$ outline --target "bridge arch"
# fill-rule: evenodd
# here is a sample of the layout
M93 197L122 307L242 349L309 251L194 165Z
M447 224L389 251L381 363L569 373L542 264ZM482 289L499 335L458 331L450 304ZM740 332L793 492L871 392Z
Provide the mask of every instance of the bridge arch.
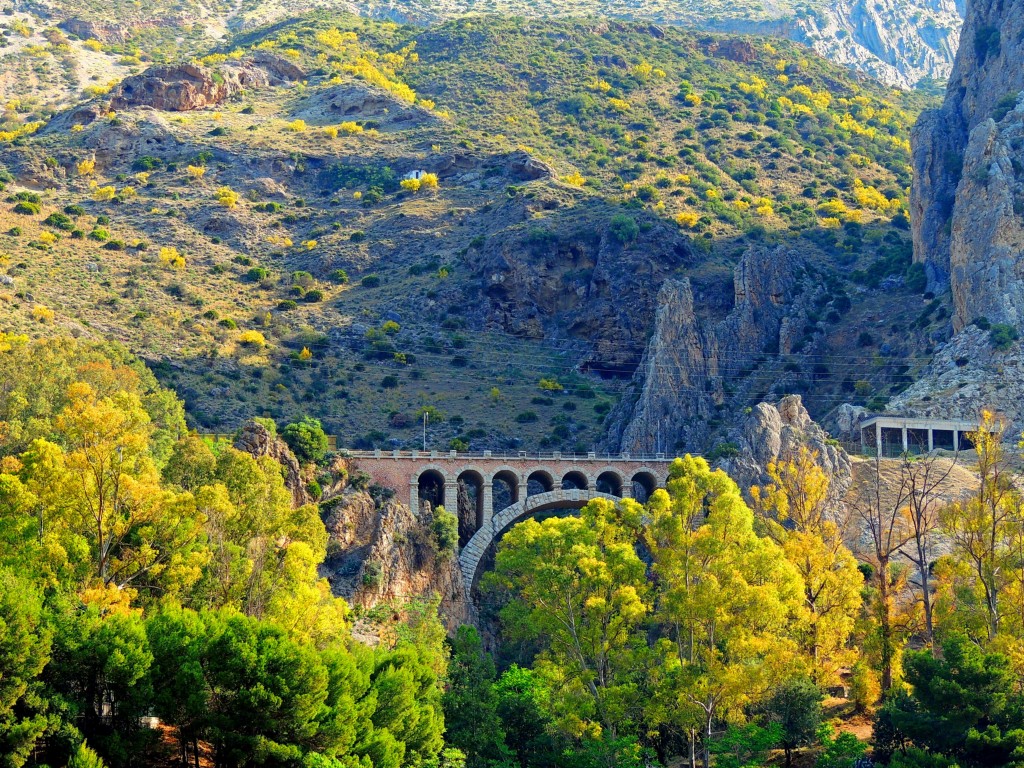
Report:
M458 515L459 525L459 537L460 545L467 543L474 533L483 526L486 514L485 507L485 474L475 467L469 465L459 473L456 479L457 489L457 510L448 510Z
M447 471L440 466L426 465L416 473L414 485L416 492L416 503L413 508L418 515L424 501L429 501L433 509L446 503L446 487L451 480Z
M508 465L503 465L498 467L485 478L491 489L491 508L485 511L487 516L491 516L502 509L519 501L525 494L522 488L526 483L517 469Z
M471 595L482 560L490 547L513 525L539 512L551 509L580 509L593 499L604 498L614 502L620 502L620 498L609 494L591 490L568 489L535 494L519 501L495 514L490 523L476 532L459 554L459 563L466 590L467 596Z
M561 484L561 490L568 490L575 489L580 490L588 490L591 484L589 478L582 472L578 470L571 470L562 477Z
M651 468L644 466L633 472L629 480L633 498L642 503L646 502L657 488L662 487L658 479L660 473L656 472Z
M560 476L549 467L545 466L536 466L530 471L526 478L527 491L526 495L528 496L551 492L556 490L556 478Z
M598 471L597 475L593 484L594 489L598 491L612 496L621 498L626 487L624 478L620 471L612 467L604 467Z

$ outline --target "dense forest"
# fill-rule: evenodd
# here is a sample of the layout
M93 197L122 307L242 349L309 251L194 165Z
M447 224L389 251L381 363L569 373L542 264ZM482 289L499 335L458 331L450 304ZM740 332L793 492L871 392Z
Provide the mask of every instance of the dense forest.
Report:
M935 493L939 466L930 458L903 459L899 494L866 494L845 517L829 505L828 479L809 451L769 466L770 481L745 495L726 474L689 455L673 463L668 484L646 502L594 500L577 515L525 521L507 532L481 588L479 627L444 627L435 601L352 610L318 574L329 538L315 503L294 508L280 464L187 432L180 400L118 346L64 339L36 341L6 334L0 338L0 749L6 766L127 766L181 764L228 766L523 768L550 766L790 765L849 766L864 755L899 768L1024 766L1024 696L1020 687L1024 624L1024 507L994 418L975 436L979 482L971 496L945 505ZM302 461L330 466L325 437L314 419L281 430ZM431 546L442 556L454 554L453 516L436 510ZM855 529L867 541L857 559L846 544Z

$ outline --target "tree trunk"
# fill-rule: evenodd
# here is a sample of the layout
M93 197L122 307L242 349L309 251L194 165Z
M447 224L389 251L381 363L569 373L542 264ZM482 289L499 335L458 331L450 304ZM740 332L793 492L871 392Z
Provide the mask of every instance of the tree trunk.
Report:
M890 605L890 588L888 570L888 560L880 558L878 573L879 595L880 608L879 617L881 640L881 676L880 687L883 695L891 689L892 681L893 648L892 635L892 627Z

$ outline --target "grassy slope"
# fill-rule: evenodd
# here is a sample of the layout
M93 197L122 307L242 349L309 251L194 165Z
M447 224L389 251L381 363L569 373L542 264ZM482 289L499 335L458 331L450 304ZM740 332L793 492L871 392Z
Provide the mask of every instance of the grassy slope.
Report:
M906 192L906 128L920 103L857 79L790 44L760 41L740 48L744 64L714 54L715 38L672 30L658 39L642 27L587 21L544 24L465 20L423 30L339 17L316 17L238 39L222 51L258 44L293 58L310 72L305 85L258 91L216 110L184 114L126 113L70 132L66 119L0 154L20 176L11 187L45 190L40 216L16 216L11 202L0 206L0 233L20 226L21 236L0 235L0 270L15 276L15 286L0 291L11 327L47 332L30 314L37 304L56 309L55 324L123 339L155 361L163 378L183 391L198 424L213 429L260 411L285 419L309 410L349 438L376 430L416 444L418 407L431 404L457 419L435 426L431 440L438 448L458 434L474 445L587 448L601 436L601 413L622 382L589 380L572 372L588 344L566 332L566 311L547 317L548 343L513 337L490 323L475 262L492 241L528 253L539 230L557 238L582 229L602 231L618 210L648 226L676 228L673 217L682 212L703 256L688 272L701 284L722 285L736 256L750 241L794 242L812 254L840 291L857 295L847 276L876 265L868 284L906 267L906 233L887 223L894 211L862 210L853 192L855 176L896 200ZM374 184L364 174L386 166L401 172L423 166L451 167L436 194L389 191L376 206L356 199ZM380 55L407 51L390 82L408 84L437 107L409 105L345 72L344 66L367 58L385 71ZM124 250L109 250L88 237L41 243L42 219L70 202L87 209L75 224L87 235L98 215ZM912 316L920 310L898 296L881 296L868 308L857 303L848 319L827 320L824 306L819 335L847 351L869 311L892 322L886 301ZM506 176L505 159L524 146L571 182L514 183ZM295 269L311 272L325 301L281 312ZM144 184L134 177L142 138L157 135L174 144ZM831 196L862 212L846 228L824 229L816 205ZM377 342L377 350L405 352L407 363L367 358L369 335L394 316L402 330ZM885 385L893 370L870 362L876 350L866 349L863 367L842 369L832 388L836 396L851 372ZM833 97L827 107L778 106L796 84ZM90 184L136 187L137 196L120 204L94 201ZM339 286L327 278L339 266L356 278L375 272L384 278L381 287ZM338 162L361 169L342 189L324 183L322 169ZM339 93L372 98L346 119L328 109ZM329 140L319 128L351 118L370 130ZM182 273L160 263L159 248L174 245L188 260ZM239 329L260 330L270 342L265 350L239 345ZM216 203L215 191L226 185L243 196L231 211ZM538 379L554 376L567 390L552 397L537 388ZM316 35L334 28L358 33L356 44ZM76 163L95 154L100 161L93 176L80 176ZM204 161L208 170L199 182L186 177L184 166ZM775 379L766 367L752 389L759 396ZM25 111L7 116L8 130L34 116ZM268 280L246 280L254 265L270 270ZM296 117L307 121L302 133L286 127ZM279 212L257 210L265 202L280 203ZM313 360L293 359L305 347Z

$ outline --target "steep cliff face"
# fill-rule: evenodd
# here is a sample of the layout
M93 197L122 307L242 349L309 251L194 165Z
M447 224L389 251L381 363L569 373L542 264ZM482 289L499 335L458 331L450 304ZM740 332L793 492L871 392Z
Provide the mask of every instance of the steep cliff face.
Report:
M631 395L624 398L609 419L609 448L640 453L706 450L709 422L726 400L722 373L735 374L762 353L790 352L804 288L801 278L803 259L786 248L755 247L746 252L733 271L733 308L717 324L701 319L695 308L693 290L688 280L666 282L660 292L654 332L634 378Z
M950 250L950 281L956 313L953 320L957 331L977 317L987 317L990 321L1019 325L1024 318L1024 211L1024 109L1023 104L1008 112L999 122L989 117L972 129L964 157L963 176L958 186L951 221Z
M321 504L323 519L329 535L328 556L323 568L335 594L345 597L350 603L367 608L386 603L401 603L412 599L441 597L440 612L451 627L470 621L469 606L456 558L452 555L440 554L433 545L429 516L417 517L405 506L393 500L378 503L368 493L351 490Z
M915 260L925 265L931 287L938 290L949 284L957 301L956 328L969 321L973 303L1006 310L1017 305L1015 300L1005 304L997 296L1007 285L996 280L973 280L974 275L988 271L1006 278L1006 247L1014 241L1005 225L1010 183L1005 170L1022 151L1010 138L1009 124L1021 121L1017 114L1005 114L1024 86L1024 0L976 0L968 5L962 36L943 107L923 113L912 134L914 179L911 191L911 209ZM983 196L997 201L995 211L987 208L976 199L981 185L987 186ZM995 166L1004 178L987 190L990 169Z
M494 214L511 221L519 218L531 221L537 212L545 213L551 224L531 226L525 234L516 228L488 242L474 265L487 297L486 322L518 336L542 338L555 328L587 342L593 350L584 367L600 372L633 371L640 357L637 351L646 343L657 306L655 290L679 267L692 265L696 259L689 241L674 227L642 217L634 239L624 243L612 233L609 223L614 211L593 204L582 220L576 193L566 190L536 191L528 201L511 200ZM549 173L536 163L513 157L509 164L509 172L529 179L530 174ZM476 298L466 296L467 304Z
M944 79L949 76L958 44L962 15L962 0L928 0L913 3L909 9L907 3L896 0L840 0L796 20L794 39L805 42L826 58L870 74L888 85L910 88L925 78Z

